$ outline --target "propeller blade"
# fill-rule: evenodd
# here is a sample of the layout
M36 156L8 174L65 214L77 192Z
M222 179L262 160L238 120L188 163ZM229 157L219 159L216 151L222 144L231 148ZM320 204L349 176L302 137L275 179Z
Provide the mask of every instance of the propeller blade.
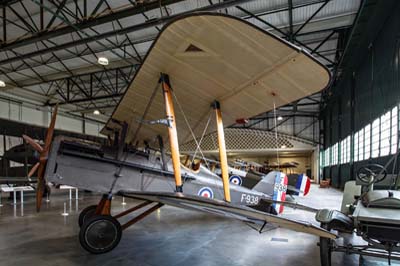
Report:
M56 105L54 109L54 110L49 127L47 130L45 141L44 151L47 153L49 150L53 136L56 120L56 118L58 110L58 105Z
M32 177L38 168L40 164L39 162L35 164L31 169L28 174L28 178Z
M46 183L44 177L45 172L45 168L47 161L47 157L52 140L56 121L56 118L58 110L58 105L56 105L56 106L53 113L50 124L46 134L44 147L40 156L38 170L38 179L36 193L36 206L37 212L40 212L43 196L44 195L45 183Z
M26 135L22 135L23 139L33 147L37 152L42 153L43 153L43 148L36 142L31 138L30 137Z
M36 196L36 208L37 212L40 212L41 205L44 192L44 188L45 184L44 179L45 162L41 162L40 164L39 162L38 173L37 181Z

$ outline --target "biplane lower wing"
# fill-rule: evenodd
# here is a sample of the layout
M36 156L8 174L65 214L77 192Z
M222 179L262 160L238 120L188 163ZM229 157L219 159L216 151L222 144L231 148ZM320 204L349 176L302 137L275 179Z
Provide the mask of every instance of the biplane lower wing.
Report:
M333 239L337 239L336 235L316 226L306 222L292 220L263 212L255 210L249 207L235 205L219 200L212 199L187 195L180 193L160 193L154 192L148 193L123 191L122 194L127 197L148 201L157 202L167 205L175 206L175 207L195 210L240 220L246 222L263 222L272 223L284 228L300 232L317 235L318 236Z

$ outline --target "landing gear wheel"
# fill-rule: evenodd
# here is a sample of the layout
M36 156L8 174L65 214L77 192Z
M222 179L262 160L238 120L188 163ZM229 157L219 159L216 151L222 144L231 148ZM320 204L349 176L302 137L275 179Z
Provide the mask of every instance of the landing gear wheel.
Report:
M91 205L83 209L80 213L78 221L79 227L82 227L83 224L94 215L97 208L97 205Z
M79 237L80 243L83 248L89 252L93 254L100 254L108 252L115 248L119 244L122 234L122 229L120 224L115 218L111 216L101 215L95 215L87 220L80 230Z
M332 240L328 238L320 237L320 241L319 245L320 249L320 256L321 266L331 266L331 262L332 246ZM321 226L322 228L327 230L330 231L329 225L327 224L321 224Z

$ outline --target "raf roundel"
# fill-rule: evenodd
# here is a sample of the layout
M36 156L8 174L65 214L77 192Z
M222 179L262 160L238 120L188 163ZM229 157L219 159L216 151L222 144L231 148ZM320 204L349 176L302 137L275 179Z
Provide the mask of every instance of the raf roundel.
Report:
M237 176L238 175L234 175L232 176L231 176L229 180L230 182L230 183L241 186L242 185L242 181L241 177Z
M200 189L198 193L198 195L204 197L209 198L213 198L213 192L211 188L208 187L204 187Z

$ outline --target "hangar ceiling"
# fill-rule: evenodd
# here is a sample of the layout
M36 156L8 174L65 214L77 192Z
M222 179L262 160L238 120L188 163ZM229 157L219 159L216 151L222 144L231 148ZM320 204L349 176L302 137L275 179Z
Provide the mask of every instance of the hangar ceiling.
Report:
M51 106L58 102L65 112L93 117L93 110L100 110L101 114L94 119L105 121L109 116L127 87L151 44L164 24L183 13L195 11L210 11L221 12L240 17L301 47L311 53L327 66L334 75L352 25L359 9L361 0L348 1L344 0L228 0L224 1L212 0L111 0L40 0L22 1L0 1L0 79L6 83L6 87L0 88L2 96L22 98L39 106ZM278 110L277 115L284 117L278 124L270 127L272 114L265 114L251 119L247 124L234 126L271 130L290 124L295 127L287 130L291 134L318 142L315 126L324 96L320 92ZM313 122L313 136L308 135L309 128L295 128L299 121L306 126ZM98 57L106 57L110 61L107 66L98 64Z

